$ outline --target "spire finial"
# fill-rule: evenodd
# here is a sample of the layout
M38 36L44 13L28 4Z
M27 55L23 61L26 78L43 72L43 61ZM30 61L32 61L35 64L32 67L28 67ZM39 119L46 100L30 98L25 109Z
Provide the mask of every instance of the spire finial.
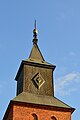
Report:
M35 18L34 28L36 29L36 20Z
M33 35L34 39L33 40L33 45L35 42L36 44L38 40L37 37L38 31L36 27L36 21L35 19L34 26Z

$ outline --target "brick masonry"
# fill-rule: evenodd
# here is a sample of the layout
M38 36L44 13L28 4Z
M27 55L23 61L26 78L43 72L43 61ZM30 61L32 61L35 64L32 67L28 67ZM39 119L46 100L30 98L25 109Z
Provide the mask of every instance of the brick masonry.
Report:
M43 106L39 105L29 104L17 102L13 102L13 104L12 104L7 112L7 113L4 119L2 120L55 120L50 117L54 116L56 119L57 120L71 120L71 113L70 109L53 107L47 106ZM38 119L34 119L33 115L31 114L33 114L37 115Z

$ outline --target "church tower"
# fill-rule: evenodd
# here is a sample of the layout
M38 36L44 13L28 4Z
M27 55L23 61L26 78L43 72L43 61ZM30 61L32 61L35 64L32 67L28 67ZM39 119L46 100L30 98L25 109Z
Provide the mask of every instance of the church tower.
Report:
M17 88L16 97L10 101L10 102L7 109L5 114L3 118L3 120L71 120L71 115L74 111L75 109L66 104L54 96L54 87L53 78L54 74L53 73L55 69L56 66L48 63L48 62L45 61L43 56L39 49L38 44L37 34L38 32L36 26L36 20L35 22L35 26L33 32L33 46L30 55L28 59L22 60L21 64L18 71L15 79L17 82Z

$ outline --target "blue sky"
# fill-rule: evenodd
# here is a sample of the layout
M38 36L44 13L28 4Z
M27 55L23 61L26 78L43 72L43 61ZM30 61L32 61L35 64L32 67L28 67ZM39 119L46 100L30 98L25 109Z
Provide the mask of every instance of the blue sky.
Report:
M79 120L80 116L80 97L79 93L80 87L80 0L38 0L33 1L31 0L13 0L15 1L9 0L4 0L0 1L0 57L1 55L0 62L0 109L1 107L0 114L0 118L1 120L3 116L10 100L15 97L16 93L16 81L14 81L17 71L22 60L23 59L28 58L29 55L31 50L32 46L33 33L32 33L34 26L34 19L36 18L37 22L38 32L39 47L46 61L56 65L56 68L54 72L54 74L55 96L71 106L76 108L76 110L73 114L72 116L72 120L76 120L76 118Z

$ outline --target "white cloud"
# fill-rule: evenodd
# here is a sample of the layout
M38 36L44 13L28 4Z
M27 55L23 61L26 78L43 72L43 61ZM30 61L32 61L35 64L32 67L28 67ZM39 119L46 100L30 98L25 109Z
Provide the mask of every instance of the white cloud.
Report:
M71 56L75 56L75 52L70 52L69 55Z
M77 91L77 86L76 88L77 84L74 88L73 85L74 82L74 85L79 83L80 82L79 78L80 80L80 73L78 72L71 72L73 73L69 73L62 77L57 79L56 81L57 81L55 85L55 90L56 94L58 94L62 96L64 95L68 95L73 92Z
M63 88L60 92L59 90L59 95L61 96L65 96L69 95L73 92L76 92L77 90L77 88L68 88L67 90L63 90Z

